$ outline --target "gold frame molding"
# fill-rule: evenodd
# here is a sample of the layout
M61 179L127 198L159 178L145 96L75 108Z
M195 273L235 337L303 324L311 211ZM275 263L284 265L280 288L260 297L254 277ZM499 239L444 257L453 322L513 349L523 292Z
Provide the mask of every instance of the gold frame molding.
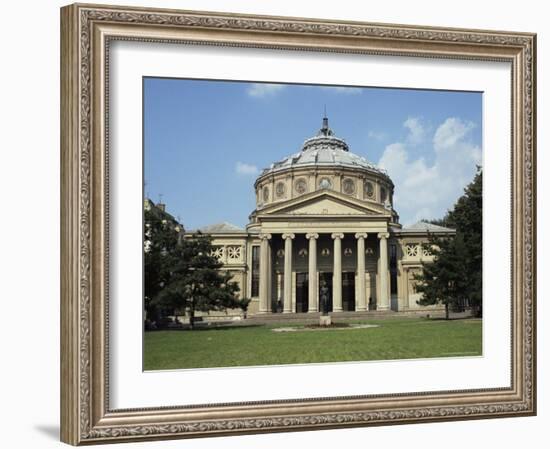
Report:
M442 28L221 13L76 4L61 8L61 440L71 444L80 444L304 430L532 415L536 414L536 287L536 168L535 151L536 35L528 33ZM107 87L109 42L123 40L296 50L500 61L510 62L512 69L512 109L511 126L512 168L512 291L512 372L510 388L331 398L320 398L130 410L110 410L108 398L108 191L108 94Z

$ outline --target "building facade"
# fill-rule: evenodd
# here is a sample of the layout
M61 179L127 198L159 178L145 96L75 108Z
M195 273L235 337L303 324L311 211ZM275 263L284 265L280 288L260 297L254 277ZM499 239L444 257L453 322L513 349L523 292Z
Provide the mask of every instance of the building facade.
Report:
M233 280L239 284L241 296L251 298L248 314L297 313L312 313L320 311L319 292L322 286L328 287L330 294L328 309L333 313L372 310L406 312L432 309L417 305L419 295L415 290L414 274L420 270L422 262L433 260L428 243L428 234L453 235L454 230L422 222L403 228L393 207L394 184L386 172L351 151L344 140L335 136L325 117L317 135L305 141L300 151L264 169L255 182L256 206L245 229L226 223L203 227L200 231L212 236L215 255L233 275Z

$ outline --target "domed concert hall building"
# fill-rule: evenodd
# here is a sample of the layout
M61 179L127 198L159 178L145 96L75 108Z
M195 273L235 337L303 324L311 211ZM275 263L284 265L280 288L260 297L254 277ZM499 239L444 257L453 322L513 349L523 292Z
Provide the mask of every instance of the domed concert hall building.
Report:
M431 261L433 257L427 244L429 235L454 235L454 230L422 222L404 228L399 222L399 216L393 205L395 186L387 172L360 156L351 152L348 144L330 129L328 119L324 116L319 133L304 142L300 151L279 161L264 169L254 183L256 206L245 229L226 223L203 227L199 231L212 236L213 253L240 286L240 297L252 298L247 315L313 313L320 312L320 288L328 289L328 309L335 317L339 313L377 311L416 313L441 308L437 306L424 307L417 304L420 294L415 291L414 273L421 271L422 262Z

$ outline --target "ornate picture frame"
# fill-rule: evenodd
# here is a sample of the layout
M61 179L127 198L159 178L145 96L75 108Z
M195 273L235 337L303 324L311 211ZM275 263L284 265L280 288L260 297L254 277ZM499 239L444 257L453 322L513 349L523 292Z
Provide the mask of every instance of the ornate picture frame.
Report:
M536 35L527 33L442 28L186 11L76 4L61 8L61 404L61 440L74 445L114 442L304 430L536 415L536 128ZM109 405L109 279L108 275L109 249L108 57L110 45L115 39L163 43L197 43L224 47L277 49L510 62L512 69L511 99L512 197L512 233L511 388L504 388L282 400L181 407L165 407L124 410L111 409Z

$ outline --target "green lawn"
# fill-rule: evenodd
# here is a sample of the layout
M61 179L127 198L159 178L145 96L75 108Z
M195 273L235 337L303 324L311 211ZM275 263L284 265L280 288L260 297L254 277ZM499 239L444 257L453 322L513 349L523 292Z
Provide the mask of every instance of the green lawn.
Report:
M304 331L283 333L273 332L271 328L300 326L295 324L281 324L189 330L177 330L146 332L144 338L144 370L287 364L420 358L482 355L482 331L481 320L438 320L405 318L405 319L368 320L367 324L375 324L380 327L363 329L340 329L317 331Z

